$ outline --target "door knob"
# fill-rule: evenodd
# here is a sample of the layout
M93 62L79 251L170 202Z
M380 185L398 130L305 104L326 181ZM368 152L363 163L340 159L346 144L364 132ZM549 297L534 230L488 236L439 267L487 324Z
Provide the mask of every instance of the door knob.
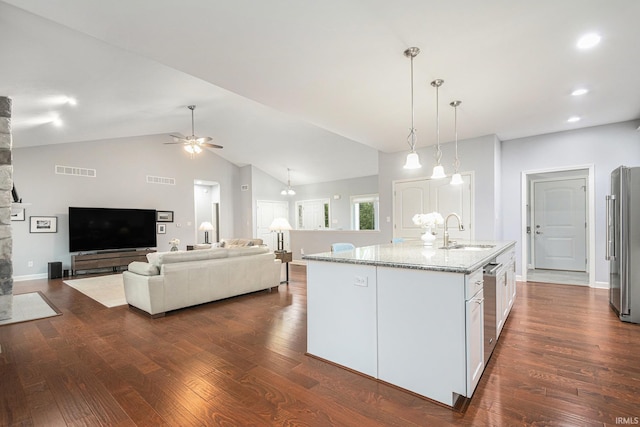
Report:
M540 231L536 231L535 233L539 235L544 233Z

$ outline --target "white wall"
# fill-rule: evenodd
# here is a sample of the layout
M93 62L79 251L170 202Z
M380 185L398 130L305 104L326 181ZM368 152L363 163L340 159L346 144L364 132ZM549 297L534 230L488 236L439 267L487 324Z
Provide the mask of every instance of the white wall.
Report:
M293 210L296 201L306 200L325 199L325 198L330 200L331 229L347 230L351 230L351 210L350 197L357 195L378 194L378 175L374 175L357 178L305 185L295 186L294 188L297 193L291 200L290 213L290 221L292 225L296 223ZM338 199L333 197L338 195Z
M492 240L501 238L499 186L500 167L499 158L500 143L494 134L477 138L459 141L458 146L461 172L474 171L475 227L475 239ZM393 197L392 193L393 181L414 178L427 178L431 175L434 164L435 146L417 149L423 168L415 170L407 170L403 168L406 159L407 151L392 153L379 153L379 182L381 229L382 241L390 241L393 234ZM441 144L443 155L441 162L447 174L453 173L454 143ZM443 215L449 214L442 211Z
M610 172L619 165L640 166L640 132L636 131L638 121L625 122L505 141L502 144L502 171L503 239L516 241L517 260L521 259L522 248L521 241L521 205L521 172L593 164L595 172L595 229L596 243L595 248L596 282L608 283L608 264L605 260L605 196L609 193L610 183ZM522 263L517 262L518 274L522 273Z
M381 240L380 232L376 231L328 230L290 230L291 248L294 261L300 261L302 258L302 253L307 254L330 252L331 244L340 242L351 243L358 247L387 243L391 242Z
M70 255L68 248L68 206L78 206L123 208L144 208L174 211L174 223L167 223L167 233L158 235L158 250L167 250L169 239L180 238L182 250L186 245L195 243L194 179L220 182L221 235L233 235L235 228L234 204L239 192L239 168L208 150L192 159L179 146L162 144L164 136L148 136L103 141L63 144L13 149L13 160L15 185L24 203L29 203L25 210L26 221L12 221L14 277L46 275L48 262L61 261L64 269L70 267ZM29 216L58 216L58 232L54 234L29 234ZM98 175L94 178L55 175L55 165L71 166L96 169ZM176 185L146 184L146 175L176 178ZM28 267L28 261L33 261L33 267Z

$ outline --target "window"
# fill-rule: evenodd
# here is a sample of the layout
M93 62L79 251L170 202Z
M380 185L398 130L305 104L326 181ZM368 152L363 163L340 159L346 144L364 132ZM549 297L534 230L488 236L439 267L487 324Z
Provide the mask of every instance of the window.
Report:
M379 230L379 198L377 194L371 195L351 196L352 229L357 230Z

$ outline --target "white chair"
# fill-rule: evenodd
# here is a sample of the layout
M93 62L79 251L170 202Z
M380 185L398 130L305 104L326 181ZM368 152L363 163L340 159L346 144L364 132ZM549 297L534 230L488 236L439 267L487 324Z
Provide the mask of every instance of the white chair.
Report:
M336 253L355 249L354 245L350 243L335 243L331 245L331 252Z

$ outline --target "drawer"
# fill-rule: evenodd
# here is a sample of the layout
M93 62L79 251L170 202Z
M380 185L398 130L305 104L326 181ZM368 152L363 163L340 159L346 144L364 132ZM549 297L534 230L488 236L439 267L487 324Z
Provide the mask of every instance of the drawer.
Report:
M515 260L515 250L512 248L510 248L498 255L496 259L497 263L504 265L502 266L506 266L513 260Z
M472 273L465 276L465 299L467 300L473 297L479 290L483 289L483 272L481 268Z

